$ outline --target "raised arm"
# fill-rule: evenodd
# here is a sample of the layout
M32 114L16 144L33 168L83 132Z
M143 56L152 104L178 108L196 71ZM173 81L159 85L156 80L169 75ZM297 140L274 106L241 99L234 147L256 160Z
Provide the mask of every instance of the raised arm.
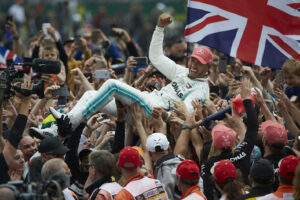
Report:
M163 14L159 16L158 22L155 31L154 31L150 45L149 52L149 57L153 65L163 74L170 80L172 80L175 76L178 68L184 68L179 65L178 65L173 61L164 55L163 50L164 29L166 26L172 22L172 17L167 14Z

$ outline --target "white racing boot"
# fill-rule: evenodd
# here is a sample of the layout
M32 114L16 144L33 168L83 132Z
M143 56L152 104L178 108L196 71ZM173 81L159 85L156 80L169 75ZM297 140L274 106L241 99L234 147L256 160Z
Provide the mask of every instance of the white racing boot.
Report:
M55 119L58 119L62 117L60 116L64 116L67 115L70 120L71 125L72 123L72 128L75 129L80 123L85 121L85 119L82 114L83 110L87 108L89 102L91 102L91 101L95 95L96 91L87 91L80 99L77 103L68 114L63 114L57 111L52 107L49 108L49 110Z
M42 129L40 128L32 127L28 130L32 131L30 135L34 136L40 139L43 139L50 136L55 137L58 135L57 130L57 125L53 124L52 123L51 127Z

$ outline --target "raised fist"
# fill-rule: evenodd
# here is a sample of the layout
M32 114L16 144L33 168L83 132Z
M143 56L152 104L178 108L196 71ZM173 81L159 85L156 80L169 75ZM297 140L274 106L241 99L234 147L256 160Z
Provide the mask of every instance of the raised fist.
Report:
M173 22L171 21L173 21L171 16L168 14L164 13L160 15L158 21L157 26L160 27L164 28L165 27L171 23Z

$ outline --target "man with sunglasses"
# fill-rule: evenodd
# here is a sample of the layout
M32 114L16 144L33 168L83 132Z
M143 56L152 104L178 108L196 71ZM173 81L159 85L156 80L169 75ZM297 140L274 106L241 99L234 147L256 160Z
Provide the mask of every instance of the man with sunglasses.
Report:
M38 152L42 155L39 157L35 157L37 158L32 159L30 167L30 172L28 175L27 180L33 182L38 182L42 181L41 170L45 162L54 158L59 158L64 159L65 154L70 150L65 146L63 144L57 137L45 137L47 138L43 139L38 147Z

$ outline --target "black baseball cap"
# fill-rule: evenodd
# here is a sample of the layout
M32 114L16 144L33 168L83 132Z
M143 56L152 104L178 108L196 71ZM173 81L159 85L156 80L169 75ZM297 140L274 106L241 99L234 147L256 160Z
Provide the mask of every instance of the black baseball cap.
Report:
M82 149L79 154L78 156L81 161L85 156L90 154L92 152L96 150L89 148L85 148L87 149Z
M273 179L275 174L273 165L269 160L265 159L261 159L254 162L250 169L250 175L255 182L265 185L265 184L269 184L271 183Z
M75 40L75 38L73 37L69 37L68 39L64 41L63 45L66 45L68 43L76 41Z
M63 143L56 137L46 137L46 138L42 140L38 147L38 151L41 153L51 153L60 154L64 154L70 150L70 149L63 145Z

